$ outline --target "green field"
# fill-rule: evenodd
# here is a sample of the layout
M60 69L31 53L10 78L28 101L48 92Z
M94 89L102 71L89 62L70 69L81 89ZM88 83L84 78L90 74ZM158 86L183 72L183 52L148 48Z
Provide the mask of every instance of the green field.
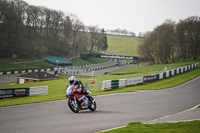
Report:
M88 60L84 60L80 58L77 58L72 60L73 64L73 66L80 66L85 65L96 64L105 62L109 61L109 59L103 58L89 58Z
M199 133L200 131L200 121L192 121L190 122L185 122L171 123L167 123L149 124L143 124L138 122L127 124L129 125L123 128L112 130L105 132L106 133Z
M108 44L108 50L106 51L112 52L110 53L118 55L133 56L138 56L137 49L139 48L137 48L141 41L141 39L132 37L122 36L117 36L109 35L107 36Z

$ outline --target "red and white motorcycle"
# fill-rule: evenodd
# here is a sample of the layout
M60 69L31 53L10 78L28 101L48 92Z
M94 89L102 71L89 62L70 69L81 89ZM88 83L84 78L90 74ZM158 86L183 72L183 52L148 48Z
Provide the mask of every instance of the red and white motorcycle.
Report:
M77 89L75 85L71 85L67 88L66 93L66 98L68 98L68 105L71 110L75 113L77 113L80 111L78 110L83 110L88 109L92 111L95 111L97 107L95 100L92 96L90 96L91 98L89 99L93 100L91 101L90 102L88 97L80 93L79 94L79 90L78 87Z

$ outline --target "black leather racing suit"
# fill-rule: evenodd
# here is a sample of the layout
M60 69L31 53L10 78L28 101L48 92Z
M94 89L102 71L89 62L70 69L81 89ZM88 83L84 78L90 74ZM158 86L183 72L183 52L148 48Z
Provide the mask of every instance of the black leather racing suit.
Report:
M82 88L82 94L86 95L87 98L88 96L89 101L92 102L92 99L90 95L87 91L87 90L84 86L80 80L75 80L77 81L72 84L78 87L76 88Z
M88 95L87 89L86 89L80 80L75 80L77 81L72 84L78 87L76 88L82 88L82 92L84 95Z

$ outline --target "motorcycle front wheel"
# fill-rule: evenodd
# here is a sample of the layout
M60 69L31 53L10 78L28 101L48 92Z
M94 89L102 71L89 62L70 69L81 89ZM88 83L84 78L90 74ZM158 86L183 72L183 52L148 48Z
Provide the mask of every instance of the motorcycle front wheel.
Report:
M95 111L97 107L96 102L94 100L91 105L88 107L91 111ZM93 98L92 99L93 101Z
M79 111L79 107L78 100L77 99L73 99L71 96L68 100L68 105L71 110L75 113L78 113Z

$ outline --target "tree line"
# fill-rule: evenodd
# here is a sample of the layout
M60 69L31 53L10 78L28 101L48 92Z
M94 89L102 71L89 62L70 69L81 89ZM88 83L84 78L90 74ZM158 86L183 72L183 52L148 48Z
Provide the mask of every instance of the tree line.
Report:
M136 35L136 33L134 32L129 31L125 29L122 29L118 28L114 30L107 30L105 31L109 34L120 35L130 36L135 37Z
M72 14L67 15L63 12L49 9L44 7L30 5L25 2L21 0L0 0L0 57L4 57L8 58L15 54L19 57L30 57L37 56L39 57L44 55L63 56L73 57L83 53L106 50L108 46L107 43L107 37L105 31L97 26L86 26L80 21L78 17Z
M176 24L173 20L167 20L162 24L158 26L151 32L147 32L144 37L144 41L142 43L138 48L138 52L141 57L153 64L158 63L156 64L163 63L167 63L170 61L174 61L190 59L197 59L200 55L200 17L196 16L192 16L180 21Z

